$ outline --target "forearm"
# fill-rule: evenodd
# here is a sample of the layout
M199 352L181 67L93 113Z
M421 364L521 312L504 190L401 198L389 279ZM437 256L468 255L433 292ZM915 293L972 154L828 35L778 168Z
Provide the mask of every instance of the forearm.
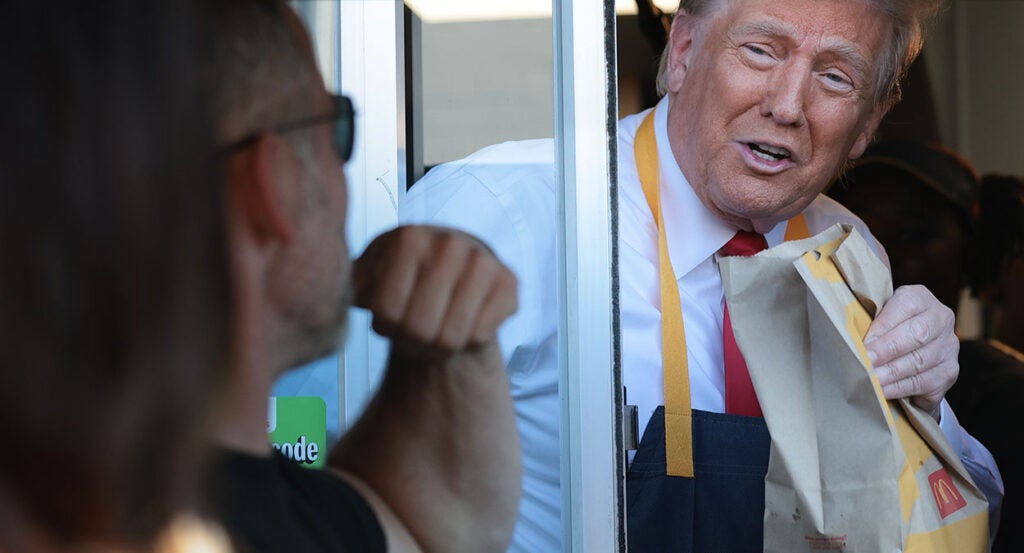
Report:
M506 374L496 343L488 346L444 357L421 355L400 347L393 348L384 382L363 416L330 455L330 466L352 473L373 488L398 517L425 551L503 551L509 543L520 496L521 474L520 450Z

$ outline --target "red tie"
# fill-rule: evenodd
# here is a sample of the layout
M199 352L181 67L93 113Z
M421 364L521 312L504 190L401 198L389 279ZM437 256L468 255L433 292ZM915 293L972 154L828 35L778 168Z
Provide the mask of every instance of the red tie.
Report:
M738 347L733 332L728 307L724 310L723 342L725 373L725 389L726 413L758 417L763 417L744 358ZM721 249L722 255L729 256L739 255L744 256L751 256L767 248L767 243L763 235L741 230Z

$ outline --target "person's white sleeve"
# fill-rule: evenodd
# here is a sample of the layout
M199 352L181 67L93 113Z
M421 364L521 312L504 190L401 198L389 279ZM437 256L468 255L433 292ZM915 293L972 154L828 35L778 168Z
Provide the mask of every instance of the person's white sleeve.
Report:
M556 235L558 230L557 181L554 160L554 143L550 139L509 143L489 147L462 160L437 166L412 187L400 206L401 223L425 223L455 227L481 238L519 278L519 310L499 329L498 338L508 369L523 454L523 495L510 553L561 550L561 516L557 325L558 320Z
M988 500L989 508L990 539L996 535L1004 493L1004 486L1000 472L992 455L985 446L967 432L959 423L947 401L942 399L939 426L964 465L975 484Z

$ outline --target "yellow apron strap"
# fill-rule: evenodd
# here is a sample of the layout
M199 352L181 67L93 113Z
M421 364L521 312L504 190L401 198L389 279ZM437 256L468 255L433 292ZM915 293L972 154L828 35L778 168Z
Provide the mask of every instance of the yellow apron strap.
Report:
M635 139L635 153L640 181L658 229L660 286L661 291L662 337L665 419L666 470L669 476L693 477L692 428L691 396L687 354L679 291L669 255L660 202L659 167L654 125L654 109L642 122Z
M791 219L788 223L784 237L784 241L791 241L804 239L810 237L809 229L806 221L806 217L801 213Z
M693 477L692 416L690 384L684 326L677 280L671 264L660 201L659 165L654 123L655 110L651 110L640 126L636 135L634 149L638 172L644 194L658 229L659 265L661 300L661 312L665 421L666 473L670 476ZM785 235L786 241L810 237L805 217L801 214L789 221Z

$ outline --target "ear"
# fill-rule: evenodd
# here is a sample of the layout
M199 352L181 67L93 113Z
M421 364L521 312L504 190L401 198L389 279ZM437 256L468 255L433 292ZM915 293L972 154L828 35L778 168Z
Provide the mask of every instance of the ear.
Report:
M280 242L289 244L295 232L286 214L283 195L279 188L288 175L287 158L288 150L283 141L274 134L263 132L255 137L252 144L232 155L228 167L227 181L231 204L236 211L236 221L258 243Z
M665 84L668 91L673 93L678 91L681 87L685 78L694 50L695 29L699 23L697 19L681 10L674 18L671 27L669 37L669 43L667 51L666 76Z
M849 159L855 159L860 157L870 144L873 139L882 119L888 110L882 105L876 105L865 122L861 132L856 139L849 155Z

